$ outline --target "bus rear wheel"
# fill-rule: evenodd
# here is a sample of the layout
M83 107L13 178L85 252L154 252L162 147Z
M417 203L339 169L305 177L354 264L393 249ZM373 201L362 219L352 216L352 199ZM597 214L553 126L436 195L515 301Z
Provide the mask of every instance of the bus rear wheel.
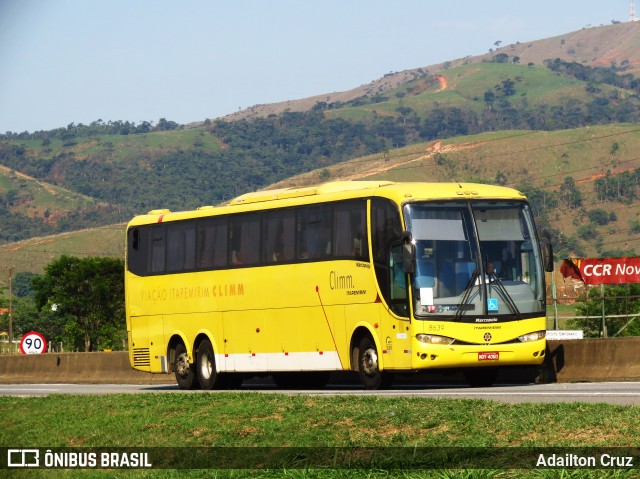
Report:
M173 366L177 383L181 389L185 390L194 389L198 386L194 369L189 362L189 358L185 347L181 342L175 347L174 358L175 358Z
M196 352L196 366L198 381L202 390L209 390L213 389L218 381L218 375L216 371L215 357L214 355L213 348L209 340L205 339L200 342Z
M358 368L360 379L365 388L371 390L390 388L394 377L391 374L380 371L379 364L379 355L375 343L371 337L366 336L360 341L358 353Z

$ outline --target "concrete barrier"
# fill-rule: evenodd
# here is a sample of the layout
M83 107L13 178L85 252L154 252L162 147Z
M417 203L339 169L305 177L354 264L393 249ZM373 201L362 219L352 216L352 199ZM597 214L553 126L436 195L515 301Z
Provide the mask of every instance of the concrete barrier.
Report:
M624 338L590 339L562 341L548 341L548 347L546 359L542 374L541 380L545 382L591 382L614 381L640 381L640 337L626 337Z
M497 382L591 382L614 381L640 381L640 337L594 339L563 341L549 341L544 366L521 369L503 368ZM73 353L48 353L37 355L0 355L0 383L6 384L21 383L101 383L124 384L175 384L173 374L151 374L135 370L130 367L127 352ZM456 383L461 382L461 375L440 375L435 371L424 376L420 382ZM345 373L335 375L337 382L351 382L356 380L353 374ZM414 383L416 378L404 376Z
M47 353L35 355L10 355L0 356L0 383L6 384L15 383L102 383L125 384L152 384L171 383L175 382L173 375L161 374L151 374L135 370L129 365L128 353L124 351L117 352L71 353Z

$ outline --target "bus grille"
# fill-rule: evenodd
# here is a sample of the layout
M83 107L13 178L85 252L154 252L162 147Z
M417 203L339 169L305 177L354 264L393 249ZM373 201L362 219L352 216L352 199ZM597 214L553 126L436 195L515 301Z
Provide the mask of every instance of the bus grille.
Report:
M150 353L149 348L133 348L133 363L134 367L139 366L150 366Z

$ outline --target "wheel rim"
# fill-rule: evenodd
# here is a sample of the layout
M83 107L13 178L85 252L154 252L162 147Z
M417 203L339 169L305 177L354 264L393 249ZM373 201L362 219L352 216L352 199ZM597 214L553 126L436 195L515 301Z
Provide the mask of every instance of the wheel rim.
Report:
M205 353L203 354L200 362L200 366L201 376L206 379L208 379L212 376L213 367L210 355Z
M189 365L188 356L185 352L180 354L177 358L176 363L176 371L179 376L183 377L187 377L189 373Z
M378 359L376 350L373 348L369 348L364 351L363 355L362 364L362 368L365 374L369 376L375 375L378 371Z

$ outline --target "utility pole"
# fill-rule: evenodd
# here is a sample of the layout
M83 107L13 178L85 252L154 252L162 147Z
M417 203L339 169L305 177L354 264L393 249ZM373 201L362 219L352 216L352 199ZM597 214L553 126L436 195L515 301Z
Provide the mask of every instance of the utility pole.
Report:
M8 335L9 341L9 354L13 354L13 311L12 300L13 296L12 291L12 279L14 268L10 266L9 271L9 337Z
M634 6L634 0L630 0L630 14L629 21L632 22L636 21Z

